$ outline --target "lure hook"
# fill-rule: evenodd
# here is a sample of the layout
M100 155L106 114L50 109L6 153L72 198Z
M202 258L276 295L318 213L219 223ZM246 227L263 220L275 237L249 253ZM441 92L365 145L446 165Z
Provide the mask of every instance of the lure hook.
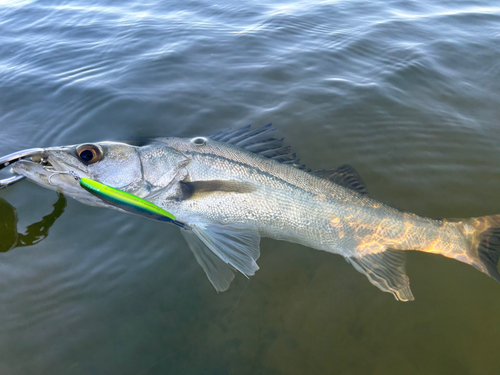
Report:
M51 181L51 179L54 175L65 174L71 175L76 181L80 180L80 177L73 171L52 171L53 173L48 176L48 182L50 185L54 185ZM47 170L49 169L45 168L43 169Z
M9 154L0 158L0 170L6 168L11 164L24 158L38 156L42 155L45 150L42 148L31 148L33 149L28 149ZM25 176L18 175L12 177L0 180L0 190L5 188L18 182L25 178Z

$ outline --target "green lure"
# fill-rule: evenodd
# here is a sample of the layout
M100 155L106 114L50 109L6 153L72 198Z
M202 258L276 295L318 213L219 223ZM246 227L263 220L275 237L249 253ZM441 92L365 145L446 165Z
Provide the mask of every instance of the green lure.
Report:
M80 177L79 182L81 187L110 205L118 207L122 210L156 220L165 221L175 221L175 216L152 203L134 195L108 186L93 180L84 177Z

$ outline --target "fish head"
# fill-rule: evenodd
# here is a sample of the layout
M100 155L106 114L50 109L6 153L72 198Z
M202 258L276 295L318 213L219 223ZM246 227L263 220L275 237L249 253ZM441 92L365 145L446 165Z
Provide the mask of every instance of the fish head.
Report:
M60 192L86 204L96 206L108 206L103 202L81 187L77 177L85 177L144 198L150 192L152 185L144 177L144 169L142 164L140 148L126 143L112 142L98 142L69 146L46 148L39 155L28 160L24 159L12 164L12 171L23 176L43 187Z

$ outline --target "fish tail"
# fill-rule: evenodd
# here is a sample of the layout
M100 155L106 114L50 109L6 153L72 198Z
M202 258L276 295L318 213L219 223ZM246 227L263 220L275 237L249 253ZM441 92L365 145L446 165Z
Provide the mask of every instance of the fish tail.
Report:
M500 283L500 275L497 268L500 257L500 215L492 215L458 221L456 225L465 237L469 246L463 253L453 256L453 258L473 266L480 271L488 275Z

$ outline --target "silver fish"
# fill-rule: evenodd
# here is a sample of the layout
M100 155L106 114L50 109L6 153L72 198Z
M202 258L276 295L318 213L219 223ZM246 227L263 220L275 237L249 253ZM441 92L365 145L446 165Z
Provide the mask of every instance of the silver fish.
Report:
M341 255L379 289L393 294L398 301L414 300L405 269L404 250L415 250L443 255L471 265L500 282L497 266L500 254L500 214L461 220L437 220L403 212L370 198L362 180L352 167L345 165L333 170L312 172L305 169L280 139L272 138L269 133L275 130L269 125L257 128L248 127L223 131L209 137L151 139L141 144L102 142L44 149L30 160L24 159L13 163L13 171L44 187L61 192L85 204L120 209L102 201L81 188L73 176L86 177L146 199L174 215L191 250L217 291L227 290L237 270L247 276L254 275L258 268L260 237L266 237L293 242L317 249Z

